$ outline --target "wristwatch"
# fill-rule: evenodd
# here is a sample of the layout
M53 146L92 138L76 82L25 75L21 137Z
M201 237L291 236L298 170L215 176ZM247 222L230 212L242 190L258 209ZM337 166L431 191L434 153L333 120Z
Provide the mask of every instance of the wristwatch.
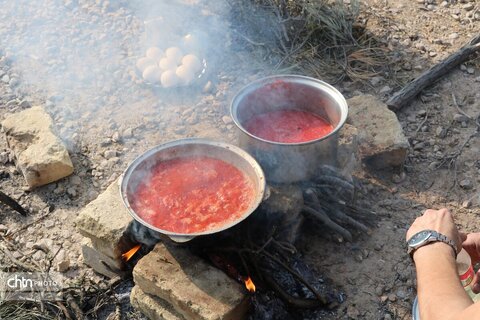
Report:
M407 242L408 246L408 251L407 251L411 258L413 258L413 254L417 249L430 243L440 241L450 245L453 249L456 257L458 253L457 251L457 247L455 242L444 235L440 233L433 230L423 230L413 235Z

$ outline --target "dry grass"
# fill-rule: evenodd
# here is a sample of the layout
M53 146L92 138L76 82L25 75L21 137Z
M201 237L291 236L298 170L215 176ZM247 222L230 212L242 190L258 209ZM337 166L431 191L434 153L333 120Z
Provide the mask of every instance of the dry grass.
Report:
M236 2L232 9L234 15L238 22L236 30L241 39L245 40L245 44L264 59L274 65L275 72L299 72L326 79L334 83L345 79L356 80L366 80L376 75L388 64L389 56L389 51L365 32L365 25L361 23L359 16L360 12L360 5L359 0L351 0L348 5L341 1L331 1L325 0L313 1L291 0L252 0Z
M30 303L8 302L2 302L0 305L0 319L23 320L48 320L59 319L58 317L54 316L49 312L43 312L38 308L34 306Z

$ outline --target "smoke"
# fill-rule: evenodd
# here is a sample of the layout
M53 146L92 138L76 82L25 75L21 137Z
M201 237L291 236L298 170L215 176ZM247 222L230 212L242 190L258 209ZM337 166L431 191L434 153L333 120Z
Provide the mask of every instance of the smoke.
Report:
M216 76L220 64L231 55L228 51L230 36L228 7L223 0L205 1L172 1L139 0L133 1L81 0L23 0L5 1L0 4L0 37L1 49L11 63L10 78L16 78L11 85L17 93L43 97L49 112L63 120L62 126L70 120L79 123L71 124L67 133L71 135L79 129L81 119L87 127L94 122L106 121L120 113L134 117L152 113L151 107L166 108L172 100L177 105L183 103L193 104L205 83ZM137 60L145 55L146 50L154 45L163 50L176 45L188 53L196 53L206 64L207 74L196 83L182 89L167 89L146 84L136 66ZM179 116L175 111L163 115L164 120L174 123ZM191 43L185 43L187 34Z

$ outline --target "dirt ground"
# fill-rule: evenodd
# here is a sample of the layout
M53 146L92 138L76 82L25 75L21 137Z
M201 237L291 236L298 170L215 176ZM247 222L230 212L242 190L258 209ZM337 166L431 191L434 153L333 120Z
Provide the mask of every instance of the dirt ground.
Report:
M0 264L3 271L10 270L16 264L4 254L6 249L16 259L30 265L56 265L65 260L69 260L69 270L64 273L76 285L103 288L108 282L83 264L80 249L81 236L75 231L73 220L80 210L117 178L134 158L153 146L171 140L186 137L207 137L236 143L234 127L228 115L231 98L245 84L270 73L268 66L252 63L249 53L240 51L227 41L225 47L229 54L229 60L219 60L193 89L166 90L144 84L132 70L142 46L134 43L121 55L109 89L94 92L73 86L61 91L59 86L44 84L27 72L38 65L38 60L17 56L22 46L11 46L15 39L25 34L15 33L29 24L25 15L9 16L9 5L0 8L0 35L5 41L0 43L0 118L33 105L43 105L52 116L60 135L67 145L75 167L74 175L52 184L33 190L28 190L4 138L0 138L0 190L15 198L31 212L25 218L0 205L0 234L12 234L8 243L1 237ZM371 234L357 235L352 243L336 243L310 231L300 237L299 246L308 261L333 281L345 294L345 300L328 319L410 319L412 302L416 294L414 269L406 253L405 232L414 218L427 208L447 207L453 212L459 228L467 232L480 231L479 204L480 143L476 135L465 145L452 168L448 167L449 156L458 151L477 128L474 120L480 112L480 61L477 57L452 71L397 114L411 146L405 167L379 172L364 168L354 173L362 186L361 203L377 213L378 221ZM457 50L477 32L480 21L476 19L479 3L462 1L380 1L368 0L362 4L362 18L367 20L367 30L386 43L393 54L395 61L389 71L364 82L345 81L334 85L348 98L358 94L370 93L385 100L410 80ZM119 3L106 9L103 1L79 1L79 10L72 10L72 20L64 26L88 19L92 12L98 24L127 30L119 41L135 38L142 32L141 19ZM456 97L457 104L471 119L460 116L451 95ZM43 243L48 247L47 253L37 248ZM127 308L129 318L140 317ZM62 10L71 10L66 1ZM97 318L104 319L107 314L103 313ZM53 63L60 76L62 71Z

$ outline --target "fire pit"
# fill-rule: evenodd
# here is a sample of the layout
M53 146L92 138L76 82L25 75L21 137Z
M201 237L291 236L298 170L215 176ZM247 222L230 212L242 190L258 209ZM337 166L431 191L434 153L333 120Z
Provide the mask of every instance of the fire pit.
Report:
M253 156L260 164L266 173L267 181L279 183L289 183L309 180L315 173L320 165L324 164L336 166L337 134L346 121L348 110L347 104L343 96L333 87L326 83L316 79L302 76L290 75L281 75L264 78L251 83L242 89L234 98L231 105L231 114L239 132L239 145ZM310 115L318 120L322 119L332 126L328 133L314 135L309 138L294 142L282 142L269 140L261 137L252 132L252 127L248 125L253 117L279 111L300 112L304 115ZM278 124L281 126L288 122L288 117L284 122ZM290 131L297 129L289 127ZM293 115L288 115L291 119Z

